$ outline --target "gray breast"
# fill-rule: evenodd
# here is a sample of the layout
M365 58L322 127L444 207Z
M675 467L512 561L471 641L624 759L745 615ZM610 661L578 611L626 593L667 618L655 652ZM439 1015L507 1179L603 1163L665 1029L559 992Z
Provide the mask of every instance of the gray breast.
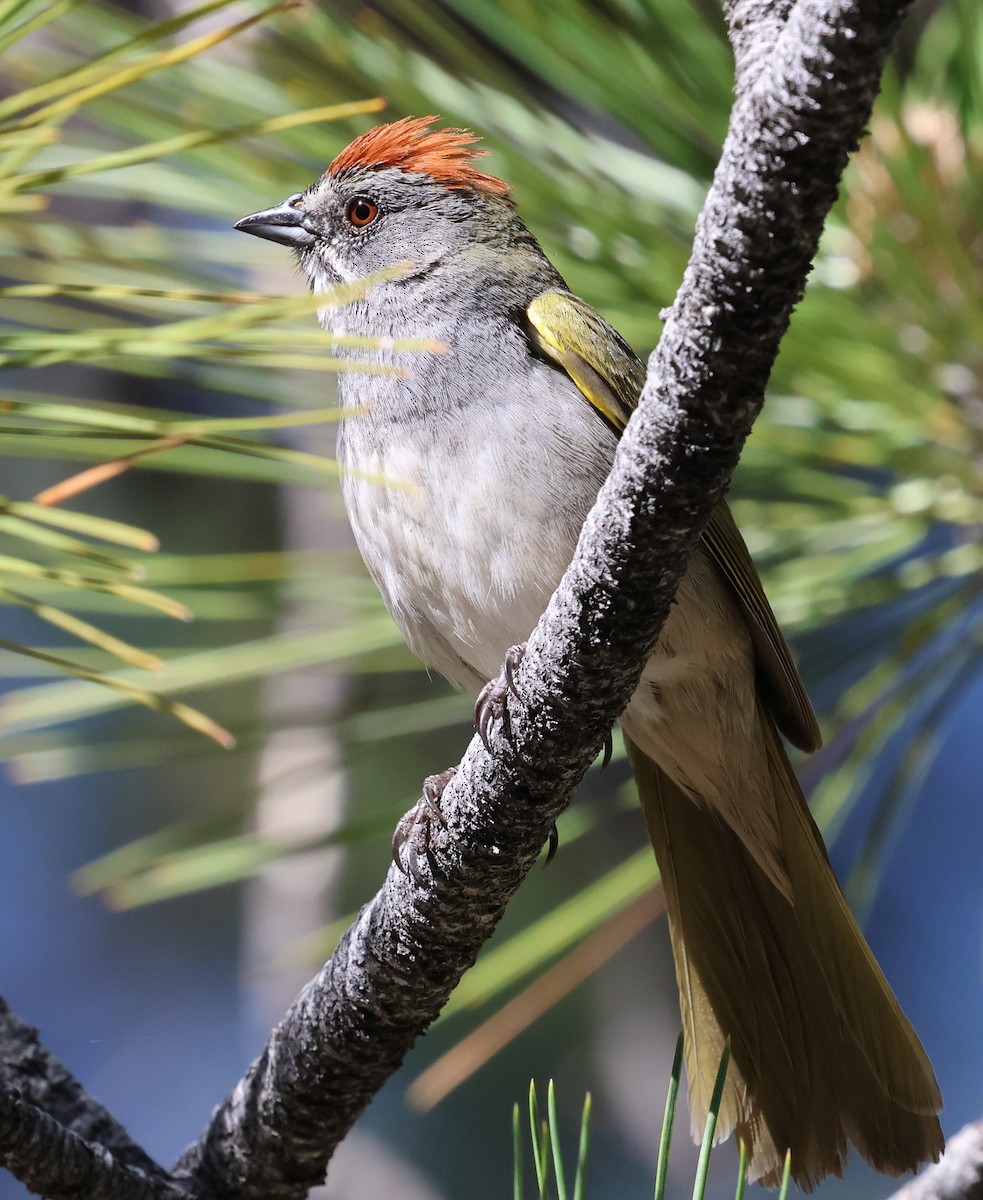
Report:
M342 486L359 549L393 616L415 652L459 686L473 688L498 672L507 647L527 638L570 559L584 519L610 466L616 439L567 377L531 356L525 346L512 344L494 368L484 362L485 374L449 370L450 362L418 363L413 376L394 389L393 381L348 374L344 382L346 407L361 406L343 421L338 450L346 468ZM461 386L462 376L495 380L479 392Z

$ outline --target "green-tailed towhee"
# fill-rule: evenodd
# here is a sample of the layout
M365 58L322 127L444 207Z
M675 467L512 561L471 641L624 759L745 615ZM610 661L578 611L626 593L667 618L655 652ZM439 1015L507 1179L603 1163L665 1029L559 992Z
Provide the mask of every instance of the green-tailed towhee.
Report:
M474 135L422 118L381 126L358 137L306 191L238 222L236 228L292 247L315 293L408 263L349 304L320 310L325 329L379 339L377 347L341 349L353 365L399 365L399 374L350 370L339 377L344 418L337 443L347 510L365 563L413 651L460 688L475 690L497 675L507 650L530 634L568 562L644 380L644 367L616 331L568 288L518 216L505 183L478 169ZM737 1132L749 1149L751 1178L776 1185L789 1147L794 1179L806 1189L842 1167L849 1139L877 1169L898 1174L940 1156L940 1096L930 1063L847 908L775 728L806 751L820 745L817 721L727 505L719 504L688 570L663 633L621 722L664 884L681 1001L693 1128L702 1133L721 1050L729 1038L733 1053L718 1130ZM445 354L397 353L390 344L396 335L436 340L450 348Z

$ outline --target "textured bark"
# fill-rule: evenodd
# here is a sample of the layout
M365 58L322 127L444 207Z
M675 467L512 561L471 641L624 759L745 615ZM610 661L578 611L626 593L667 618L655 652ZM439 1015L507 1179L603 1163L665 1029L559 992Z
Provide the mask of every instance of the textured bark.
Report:
M17 1089L0 1084L0 1166L6 1167L32 1191L55 1200L65 1197L84 1197L88 1200L187 1200L186 1192L156 1169L152 1173L118 1162L104 1146L87 1141L68 1129L46 1112L26 1101Z
M87 1141L102 1147L120 1164L137 1168L145 1173L163 1176L164 1172L128 1134L109 1112L81 1086L61 1063L40 1043L37 1030L21 1021L0 996L0 1079L7 1088L16 1090L22 1102L41 1108L67 1130ZM8 1143L0 1137L0 1156Z
M574 561L531 639L518 677L522 700L509 696L507 721L495 731L491 757L475 739L441 802L447 824L436 839L430 880L419 887L391 869L385 883L275 1031L265 1052L217 1112L202 1139L186 1153L177 1170L225 1197L292 1199L321 1181L333 1148L435 1016L495 925L635 687L705 523L726 488L761 402L779 343L798 300L847 159L867 123L885 59L906 2L800 0L798 4L737 0L728 7L737 64L737 96L724 152L698 226L693 256L651 363L642 402L623 437L613 472L588 520Z

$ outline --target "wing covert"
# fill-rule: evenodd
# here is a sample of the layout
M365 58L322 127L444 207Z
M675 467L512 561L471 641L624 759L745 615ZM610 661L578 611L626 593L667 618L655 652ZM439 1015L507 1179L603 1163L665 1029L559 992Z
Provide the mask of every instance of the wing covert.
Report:
M531 343L540 354L561 367L605 422L620 434L634 410L645 379L645 367L617 331L587 303L569 292L547 291L536 297L526 309ZM812 752L822 743L816 716L798 674L792 655L764 592L754 564L727 504L723 501L715 508L703 537L704 545L737 599L750 631L762 690L780 731L798 748Z

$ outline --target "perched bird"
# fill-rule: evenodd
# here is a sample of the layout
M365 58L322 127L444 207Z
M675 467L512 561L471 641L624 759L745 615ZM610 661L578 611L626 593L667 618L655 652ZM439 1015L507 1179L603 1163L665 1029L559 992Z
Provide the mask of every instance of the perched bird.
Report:
M291 247L315 294L398 266L345 306L328 304L318 313L325 330L380 341L341 348L353 366L399 366L399 374L346 370L339 383L344 411L338 446L347 511L365 564L412 650L459 688L475 690L497 675L507 650L528 637L567 565L645 378L644 367L619 334L568 287L518 216L505 182L479 169L480 151L468 130L434 128L431 116L376 127L356 138L306 191L239 221L235 228ZM718 1130L737 1133L749 1149L750 1177L775 1186L790 1148L793 1178L805 1189L842 1168L850 1140L877 1169L896 1175L939 1157L941 1096L929 1061L849 911L778 734L807 751L820 745L819 727L740 533L723 502L712 517L640 683L620 720L664 885L680 995L693 1130L701 1134L721 1053L728 1038L733 1052ZM397 352L396 336L437 340L449 353Z

